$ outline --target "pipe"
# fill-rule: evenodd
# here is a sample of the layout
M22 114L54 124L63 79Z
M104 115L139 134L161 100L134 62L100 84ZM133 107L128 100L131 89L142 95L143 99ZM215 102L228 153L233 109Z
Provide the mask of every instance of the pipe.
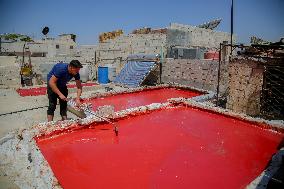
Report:
M163 53L163 45L161 48L161 56L159 65L160 71L160 76L159 74L160 79L159 77L160 81L160 85L162 82L162 64L164 60L163 57L164 56Z
M221 65L220 67L221 63L221 54L223 46L222 42L221 44L220 42L219 56L218 69L217 84L217 89L216 93L217 91L216 98L216 106L219 106L219 90L220 76L220 69Z
M231 54L230 54L232 57L232 53L233 49L232 51L233 41L233 8L234 0L232 0L231 3Z

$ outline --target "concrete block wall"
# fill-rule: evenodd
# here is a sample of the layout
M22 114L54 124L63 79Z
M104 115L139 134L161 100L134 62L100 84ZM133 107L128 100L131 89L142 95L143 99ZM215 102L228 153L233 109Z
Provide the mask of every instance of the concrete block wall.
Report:
M20 67L19 65L16 61L16 57L12 56L0 56L0 89L3 88L17 88L19 87L21 83L20 76Z
M1 52L23 52L23 47L25 43L26 42L19 41L17 42L2 42L1 45Z
M98 43L97 54L97 62L99 66L103 66L107 64L113 64L117 68L116 71L118 74L126 62L128 55L133 54L141 53L152 54L160 54L163 49L166 53L166 34L156 33L158 34L131 34L118 36L117 38L108 40L102 43ZM116 59L121 58L122 59Z
M219 48L220 43L224 41L230 41L230 35L229 33L206 29L193 26L175 23L171 23L168 29L167 30L167 43L168 47L172 46L193 47L203 47L211 49L215 49ZM234 42L236 41L236 37L234 34L233 38Z
M174 59L166 58L162 65L162 82L166 83L173 82L198 88L212 91L216 91L217 86L218 66L218 61L208 60L186 59ZM224 92L227 87L227 83L225 80L227 79L228 75L225 69L227 63L221 65L222 73L220 85L221 85L221 92Z
M230 40L230 34L228 33L205 29L192 26L188 25L178 24L171 24L167 29L167 33L143 34L134 34L122 35L117 37L98 44L97 53L97 62L99 66L103 66L107 64L114 64L117 69L117 73L119 72L124 64L126 59L129 54L143 53L150 54L163 54L163 57L166 57L167 49L171 46L194 47L200 47L204 48L215 49L219 48L221 42ZM202 79L194 77L194 74L189 75L185 73L182 77L185 78L191 78L187 80L180 79L182 75L176 74L171 74L176 76L176 78L167 77L171 80L174 79L175 81L186 82L191 81L193 85L199 86L204 88L205 86L211 90L215 89L216 82L207 83L208 77L210 81L211 80L216 80L216 74L214 74L213 79L206 75L207 77ZM192 72L194 72L201 69L205 73L209 72L206 69L207 62L205 60L203 65L199 62L201 67L204 66L204 68L196 69L195 71L195 64L189 65L194 67ZM226 86L225 80L222 80L222 86ZM174 62L175 66L179 67L178 62ZM225 91L226 87L222 87L221 91ZM117 57L121 57L120 61L114 59L119 58ZM171 72L173 73L177 70L172 69Z
M67 38L56 38L58 39L50 38L45 38L47 39L35 40L35 42L30 42L26 43L25 47L30 49L28 50L33 53L42 52L46 54L46 56L50 58L59 56L75 56L77 44L72 40ZM21 41L17 41L15 42L11 42L7 43L7 42L1 44L1 51L4 52L18 52L22 53L23 51L23 47L25 43ZM56 45L59 45L59 48L57 50Z
M249 114L247 115L255 116L259 115L260 111L260 102L263 80L263 73L264 69L262 65L260 65L258 61L253 60L235 59L229 66L229 86L227 102L226 107L231 110L235 112Z
M129 54L144 53L150 54L161 53L161 47L165 47L166 45L166 35L164 34L130 34L126 36L120 36L114 39L107 40L107 41L103 43L99 43L97 51L98 60L111 59L115 58L120 57L125 60Z
M95 61L96 52L97 48L97 45L78 45L76 49L76 56L79 57L83 57L87 60L85 61Z
M126 59L130 50L130 44L129 46L130 41L128 37L122 35L118 37L117 38L108 40L102 43L100 43L98 44L97 53L97 61L99 65L103 65L108 64L115 62L115 60L111 60L121 57L124 61Z

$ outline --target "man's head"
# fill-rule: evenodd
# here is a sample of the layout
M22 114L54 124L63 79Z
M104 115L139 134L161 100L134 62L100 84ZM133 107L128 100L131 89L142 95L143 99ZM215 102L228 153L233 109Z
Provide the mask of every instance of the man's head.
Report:
M83 67L81 63L77 60L72 60L69 64L69 66L68 70L70 74L75 75L78 73L79 73L80 68L82 68Z

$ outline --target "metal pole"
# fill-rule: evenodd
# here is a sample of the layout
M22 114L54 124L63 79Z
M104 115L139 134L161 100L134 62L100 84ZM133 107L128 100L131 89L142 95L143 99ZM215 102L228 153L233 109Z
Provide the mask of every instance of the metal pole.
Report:
M160 71L159 69L160 72L159 77L160 81L159 84L162 84L162 62L160 61L159 65Z
M24 65L24 61L25 53L25 48L26 42L24 42L23 49L23 53L22 66Z
M232 53L233 49L232 51L233 39L233 8L234 0L232 0L231 3L231 55L232 57Z
M217 81L217 87L216 102L216 106L219 106L219 90L220 76L221 58L222 46L223 48L222 43L220 43L219 56L218 70Z
M24 85L24 80L23 76L22 69L24 66L24 61L25 57L24 59L25 55L25 49L26 41L23 46L23 53L21 66L20 73L21 84L23 88L25 84Z
M161 57L159 65L160 71L159 80L160 78L160 85L162 82L162 64L164 60L164 59L163 55L164 57L163 49L163 45L161 48Z

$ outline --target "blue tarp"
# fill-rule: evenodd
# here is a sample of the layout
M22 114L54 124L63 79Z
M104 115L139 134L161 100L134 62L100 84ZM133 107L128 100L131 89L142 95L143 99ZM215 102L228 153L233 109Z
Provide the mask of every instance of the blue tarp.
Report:
M113 82L115 83L123 85L130 87L139 87L153 68L155 67L156 63L154 62L128 61L130 62L127 62L121 71L116 77L115 81Z

